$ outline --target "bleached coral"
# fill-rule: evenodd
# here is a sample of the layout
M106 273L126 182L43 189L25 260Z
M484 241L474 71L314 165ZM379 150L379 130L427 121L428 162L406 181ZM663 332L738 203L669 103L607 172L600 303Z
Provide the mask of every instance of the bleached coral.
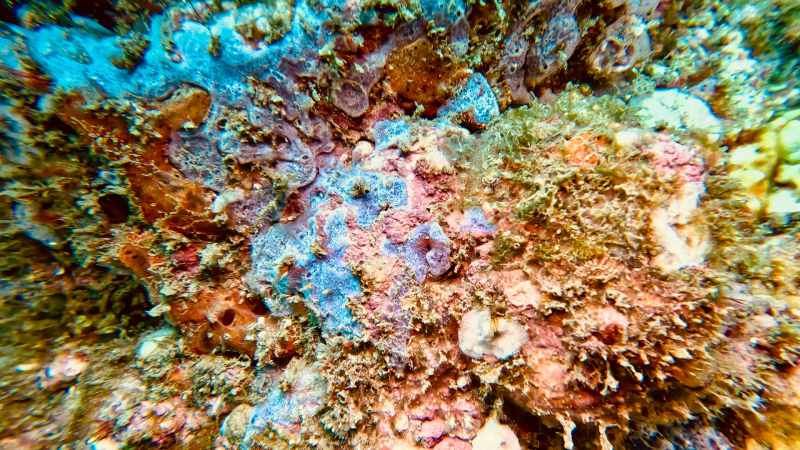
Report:
M752 210L765 213L780 221L789 215L800 212L800 198L798 198L798 188L800 181L798 170L800 159L800 111L793 110L774 120L761 130L758 142L737 146L731 150L729 160L731 175L739 181L746 192L749 206Z
M641 122L645 127L652 128L664 126L677 131L686 131L698 134L713 141L720 139L723 131L722 123L713 113L708 105L700 99L696 97L676 89L663 89L637 100L637 104L640 108L638 115Z
M473 450L522 450L517 437L511 428L498 422L496 418L489 418L473 440L471 444Z
M459 346L462 352L472 358L479 359L490 355L500 359L508 359L519 351L523 344L529 340L525 328L513 320L502 318L493 319L490 310L471 310L462 317L458 334Z
M711 246L707 233L701 228L690 224L693 215L697 210L700 199L704 192L703 184L695 182L683 185L680 190L665 206L655 209L651 215L651 221L655 241L661 246L662 250L654 259L654 264L665 272L672 272L687 267L701 265Z

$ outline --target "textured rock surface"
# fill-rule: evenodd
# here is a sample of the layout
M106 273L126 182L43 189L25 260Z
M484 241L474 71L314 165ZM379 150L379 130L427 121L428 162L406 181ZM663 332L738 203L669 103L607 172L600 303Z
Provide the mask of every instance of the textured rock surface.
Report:
M0 448L432 449L791 448L800 440L800 308L798 53L797 7L789 1L563 0L486 2L446 0L101 1L97 2L6 1L0 7L0 384L3 394Z

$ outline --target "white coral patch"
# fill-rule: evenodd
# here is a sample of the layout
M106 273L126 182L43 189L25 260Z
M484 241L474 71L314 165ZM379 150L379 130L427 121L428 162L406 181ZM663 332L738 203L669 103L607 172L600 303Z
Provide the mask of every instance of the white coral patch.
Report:
M470 310L462 319L459 330L459 346L462 352L471 358L478 359L490 354L499 359L506 359L517 353L524 343L529 339L524 327L515 321L504 318L493 320L488 310Z
M517 437L511 428L505 425L500 424L495 418L489 418L472 441L472 450L520 450L521 448Z
M653 211L651 215L651 227L655 241L662 249L661 253L655 257L654 264L664 272L672 272L687 267L696 266L702 264L710 247L710 240L707 232L701 227L690 223L691 216L697 209L700 198L704 192L704 185L700 182L685 183L676 195L672 197L667 204Z
M641 122L645 127L656 128L663 126L678 131L688 131L704 135L715 142L720 138L723 130L722 123L712 112L709 106L702 99L676 89L660 89L645 97L637 99L636 103L639 108L638 115Z

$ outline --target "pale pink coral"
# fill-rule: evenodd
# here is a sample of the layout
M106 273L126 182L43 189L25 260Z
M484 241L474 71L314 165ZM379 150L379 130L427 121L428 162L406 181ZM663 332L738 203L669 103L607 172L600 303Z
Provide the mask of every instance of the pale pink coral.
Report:
M65 387L77 379L78 376L88 367L89 363L88 358L83 353L76 352L58 354L55 359L43 369L38 378L38 383L40 388L48 390L57 390Z
M471 450L472 446L470 443L456 438L446 437L439 442L434 448L434 450Z
M665 136L659 136L658 141L646 147L645 152L652 157L654 167L659 175L667 177L676 176L687 182L702 182L704 175L704 164L697 151L690 147L674 141Z
M499 423L496 418L489 418L472 442L472 450L521 450L521 446L517 437L513 430L508 426Z
M471 310L462 317L458 335L459 346L464 354L472 358L478 359L490 355L498 359L506 359L516 354L524 343L529 339L525 328L513 320L503 318L493 319L489 310Z

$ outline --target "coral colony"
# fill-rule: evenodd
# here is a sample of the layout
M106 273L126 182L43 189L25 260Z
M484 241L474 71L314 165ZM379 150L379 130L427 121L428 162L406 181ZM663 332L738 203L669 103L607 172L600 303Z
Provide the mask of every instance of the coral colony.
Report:
M5 0L0 6L0 387L0 449L226 449L501 450L527 449L800 450L800 4L795 0L269 0Z

